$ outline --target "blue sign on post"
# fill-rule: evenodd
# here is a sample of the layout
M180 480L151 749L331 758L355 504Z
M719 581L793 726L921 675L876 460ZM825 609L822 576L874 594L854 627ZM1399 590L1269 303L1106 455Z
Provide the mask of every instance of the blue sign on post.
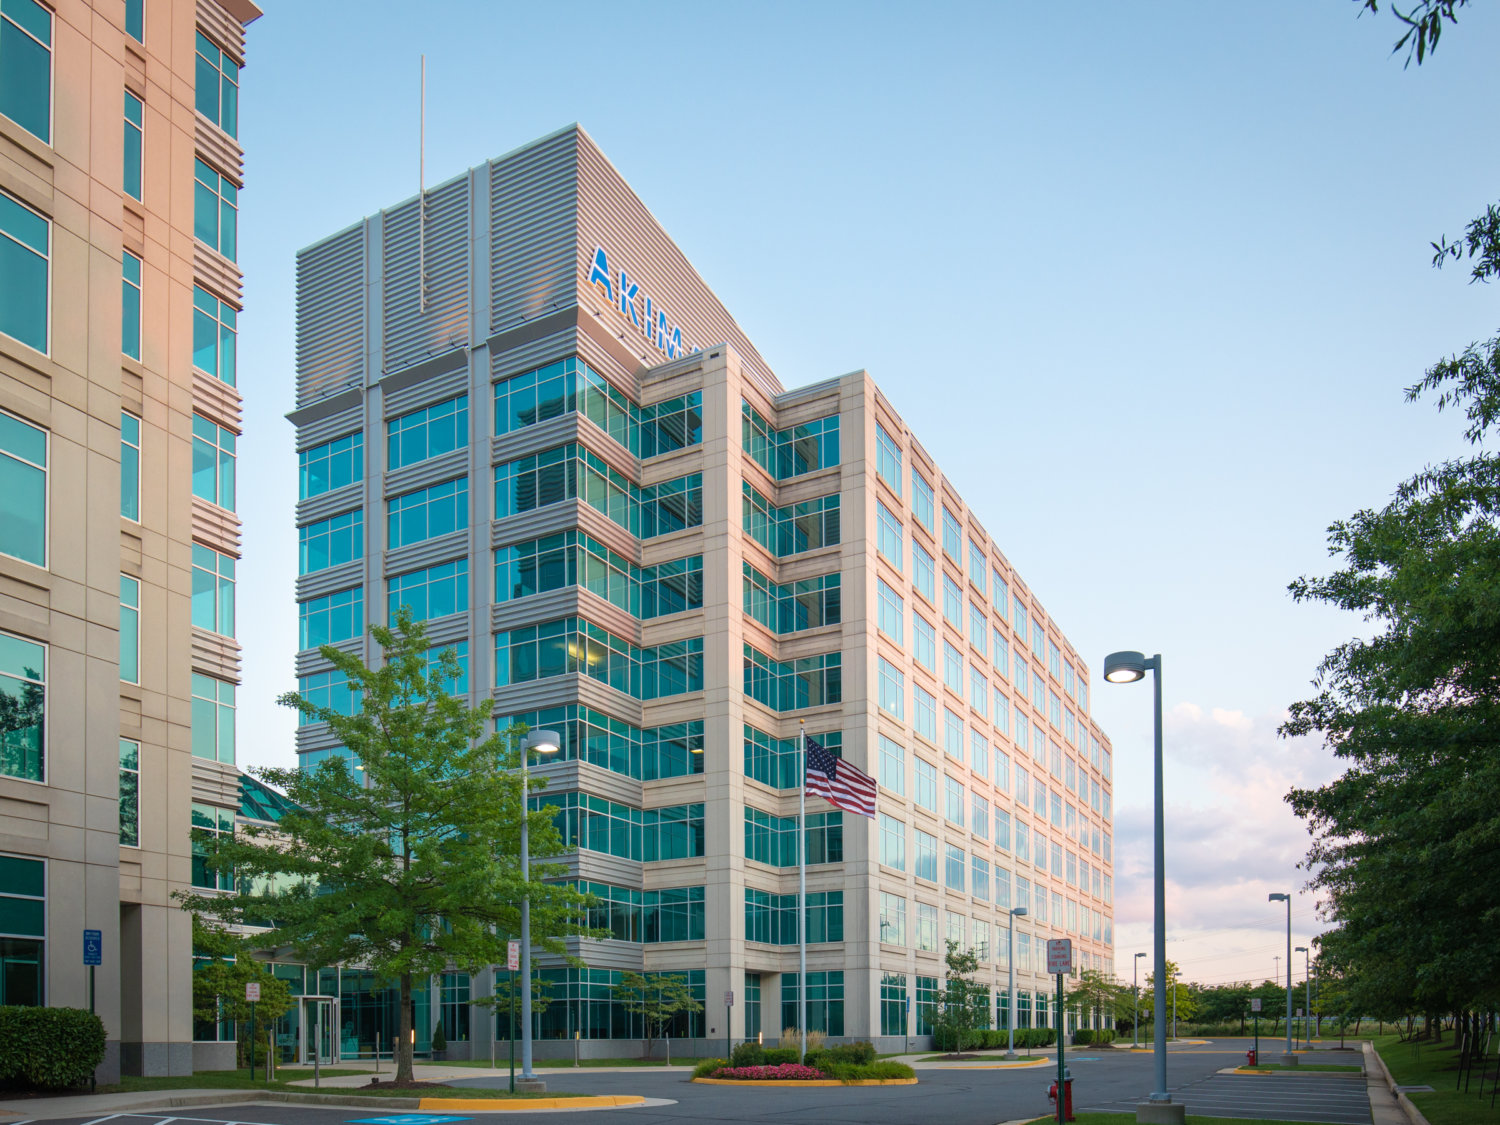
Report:
M88 966L97 966L102 964L102 931L95 929L84 929L83 934L83 965Z

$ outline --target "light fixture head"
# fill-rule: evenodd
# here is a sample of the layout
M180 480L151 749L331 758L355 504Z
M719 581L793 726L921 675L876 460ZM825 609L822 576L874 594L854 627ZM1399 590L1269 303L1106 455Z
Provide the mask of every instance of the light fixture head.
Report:
M1106 657L1104 663L1104 679L1112 683L1126 683L1138 681L1143 678L1148 665L1146 657L1140 652L1127 650L1113 653Z
M1145 952L1140 952L1135 954L1135 958L1143 958L1149 955Z
M555 731L543 729L537 729L530 732L525 738L524 749L545 755L555 753L560 749L561 736Z
M1285 893L1270 893L1268 896L1268 901L1290 901L1290 895Z
M1010 913L1014 916L1017 917L1027 916L1030 912L1026 906L1018 906L1011 909Z
M1294 948L1294 952L1298 951L1306 953L1309 952L1308 947L1298 946Z

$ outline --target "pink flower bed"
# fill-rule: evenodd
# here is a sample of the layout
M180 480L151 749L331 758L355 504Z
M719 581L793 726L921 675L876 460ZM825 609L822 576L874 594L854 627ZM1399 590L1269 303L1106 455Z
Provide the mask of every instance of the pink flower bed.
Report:
M763 1065L743 1067L724 1067L715 1071L711 1077L723 1079L754 1080L822 1080L827 1077L816 1068L794 1063L788 1063L771 1066Z

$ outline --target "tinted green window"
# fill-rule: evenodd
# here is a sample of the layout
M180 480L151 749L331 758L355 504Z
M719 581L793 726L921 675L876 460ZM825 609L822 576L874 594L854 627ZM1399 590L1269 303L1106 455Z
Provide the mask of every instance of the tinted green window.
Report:
M360 636L364 629L363 587L357 587L299 603L300 649L306 650Z
M124 94L124 145L123 188L126 193L138 200L142 199L143 129L143 104L139 98L127 90Z
M48 349L48 285L50 232L47 220L0 191L0 332L42 352ZM0 76L4 76L5 64L0 59Z
M141 427L140 419L126 412L121 413L121 515L134 520L139 520L140 499Z
M422 621L468 610L468 561L467 558L392 577L388 582L388 617L393 623L401 605L410 606L414 620Z
M451 451L468 443L468 395L462 395L391 420L388 424L388 469L395 469Z
M0 553L41 566L46 566L47 466L47 432L0 411Z
M123 738L119 740L120 761L119 784L119 810L120 844L130 846L139 846L139 743Z
M232 261L237 258L237 187L199 158L195 163L194 232L196 237Z
M191 679L192 685L192 751L194 756L233 764L235 757L235 684L193 672Z
M345 563L363 555L363 527L362 510L355 509L299 528L299 574L306 574Z
M125 9L125 26L127 33L139 42L144 43L144 17L143 12L144 0L126 0Z
M231 306L219 300L202 288L194 286L193 357L194 366L216 377L233 387L236 380L236 341L237 313Z
M122 353L138 362L141 357L141 301L142 263L140 259L126 250L122 255Z
M235 559L196 543L192 547L192 624L226 636L235 636Z
M121 680L130 683L139 683L139 640L140 584L138 580L127 575L120 575L119 675Z
M228 56L199 31L196 38L197 50L195 77L195 104L197 109L232 137L237 136L238 85L239 68Z
M50 142L51 106L51 68L52 14L33 0L0 0L0 112L45 142Z
M46 650L41 644L8 634L0 633L0 774L37 781L44 781L44 757Z
M235 510L236 435L231 431L214 423L200 415L193 416L193 494L230 511Z
M467 478L458 478L393 498L388 502L388 547L394 548L436 537L468 526L468 501Z
M300 498L305 499L337 489L361 479L363 474L363 432L357 432L303 451L299 455L300 481Z

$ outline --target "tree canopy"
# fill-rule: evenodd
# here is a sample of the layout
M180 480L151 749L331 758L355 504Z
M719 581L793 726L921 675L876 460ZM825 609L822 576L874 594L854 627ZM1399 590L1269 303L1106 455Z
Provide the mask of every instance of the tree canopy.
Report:
M370 627L384 658L376 668L330 645L320 649L358 697L354 714L345 714L293 692L280 700L312 720L325 722L351 757L325 761L313 770L256 768L255 775L285 790L293 805L275 827L248 826L235 835L200 841L214 869L236 873L235 893L183 895L185 907L225 925L272 928L262 943L290 947L309 965L357 964L400 986L397 1083L411 1081L411 984L454 964L474 972L505 959L505 936L518 932L521 900L530 894L534 944L561 954L565 934L582 933L581 908L588 901L569 885L552 881L566 873L560 865L532 862L529 883L521 875L518 853L523 798L517 766L521 728L486 735L490 708L471 708L449 691L462 673L451 648L433 654L423 628L404 609L394 628ZM547 858L565 850L548 809L527 813L531 854Z
M1318 939L1320 964L1339 980L1353 1011L1388 1018L1406 1012L1438 1013L1492 1007L1500 998L1500 737L1500 457L1481 448L1500 420L1500 335L1438 361L1405 393L1409 402L1429 398L1440 411L1461 411L1472 454L1425 468L1398 486L1385 508L1361 511L1329 528L1329 551L1342 565L1328 576L1299 579L1289 587L1296 600L1321 602L1362 615L1375 634L1341 644L1319 664L1316 696L1293 705L1283 735L1319 735L1347 767L1339 779L1317 789L1293 789L1287 799L1314 836L1307 862L1336 930ZM1473 281L1489 281L1500 271L1500 211L1492 205L1458 240L1433 243L1435 265L1468 258Z
M1407 49L1407 67L1414 57L1419 65L1437 48L1445 20L1450 24L1457 24L1457 10L1467 5L1470 0L1414 0L1414 5L1403 13L1392 0L1390 8L1394 16L1406 29L1394 46L1392 53L1399 53L1403 48ZM1355 0L1361 7L1361 11L1379 12L1380 0Z

